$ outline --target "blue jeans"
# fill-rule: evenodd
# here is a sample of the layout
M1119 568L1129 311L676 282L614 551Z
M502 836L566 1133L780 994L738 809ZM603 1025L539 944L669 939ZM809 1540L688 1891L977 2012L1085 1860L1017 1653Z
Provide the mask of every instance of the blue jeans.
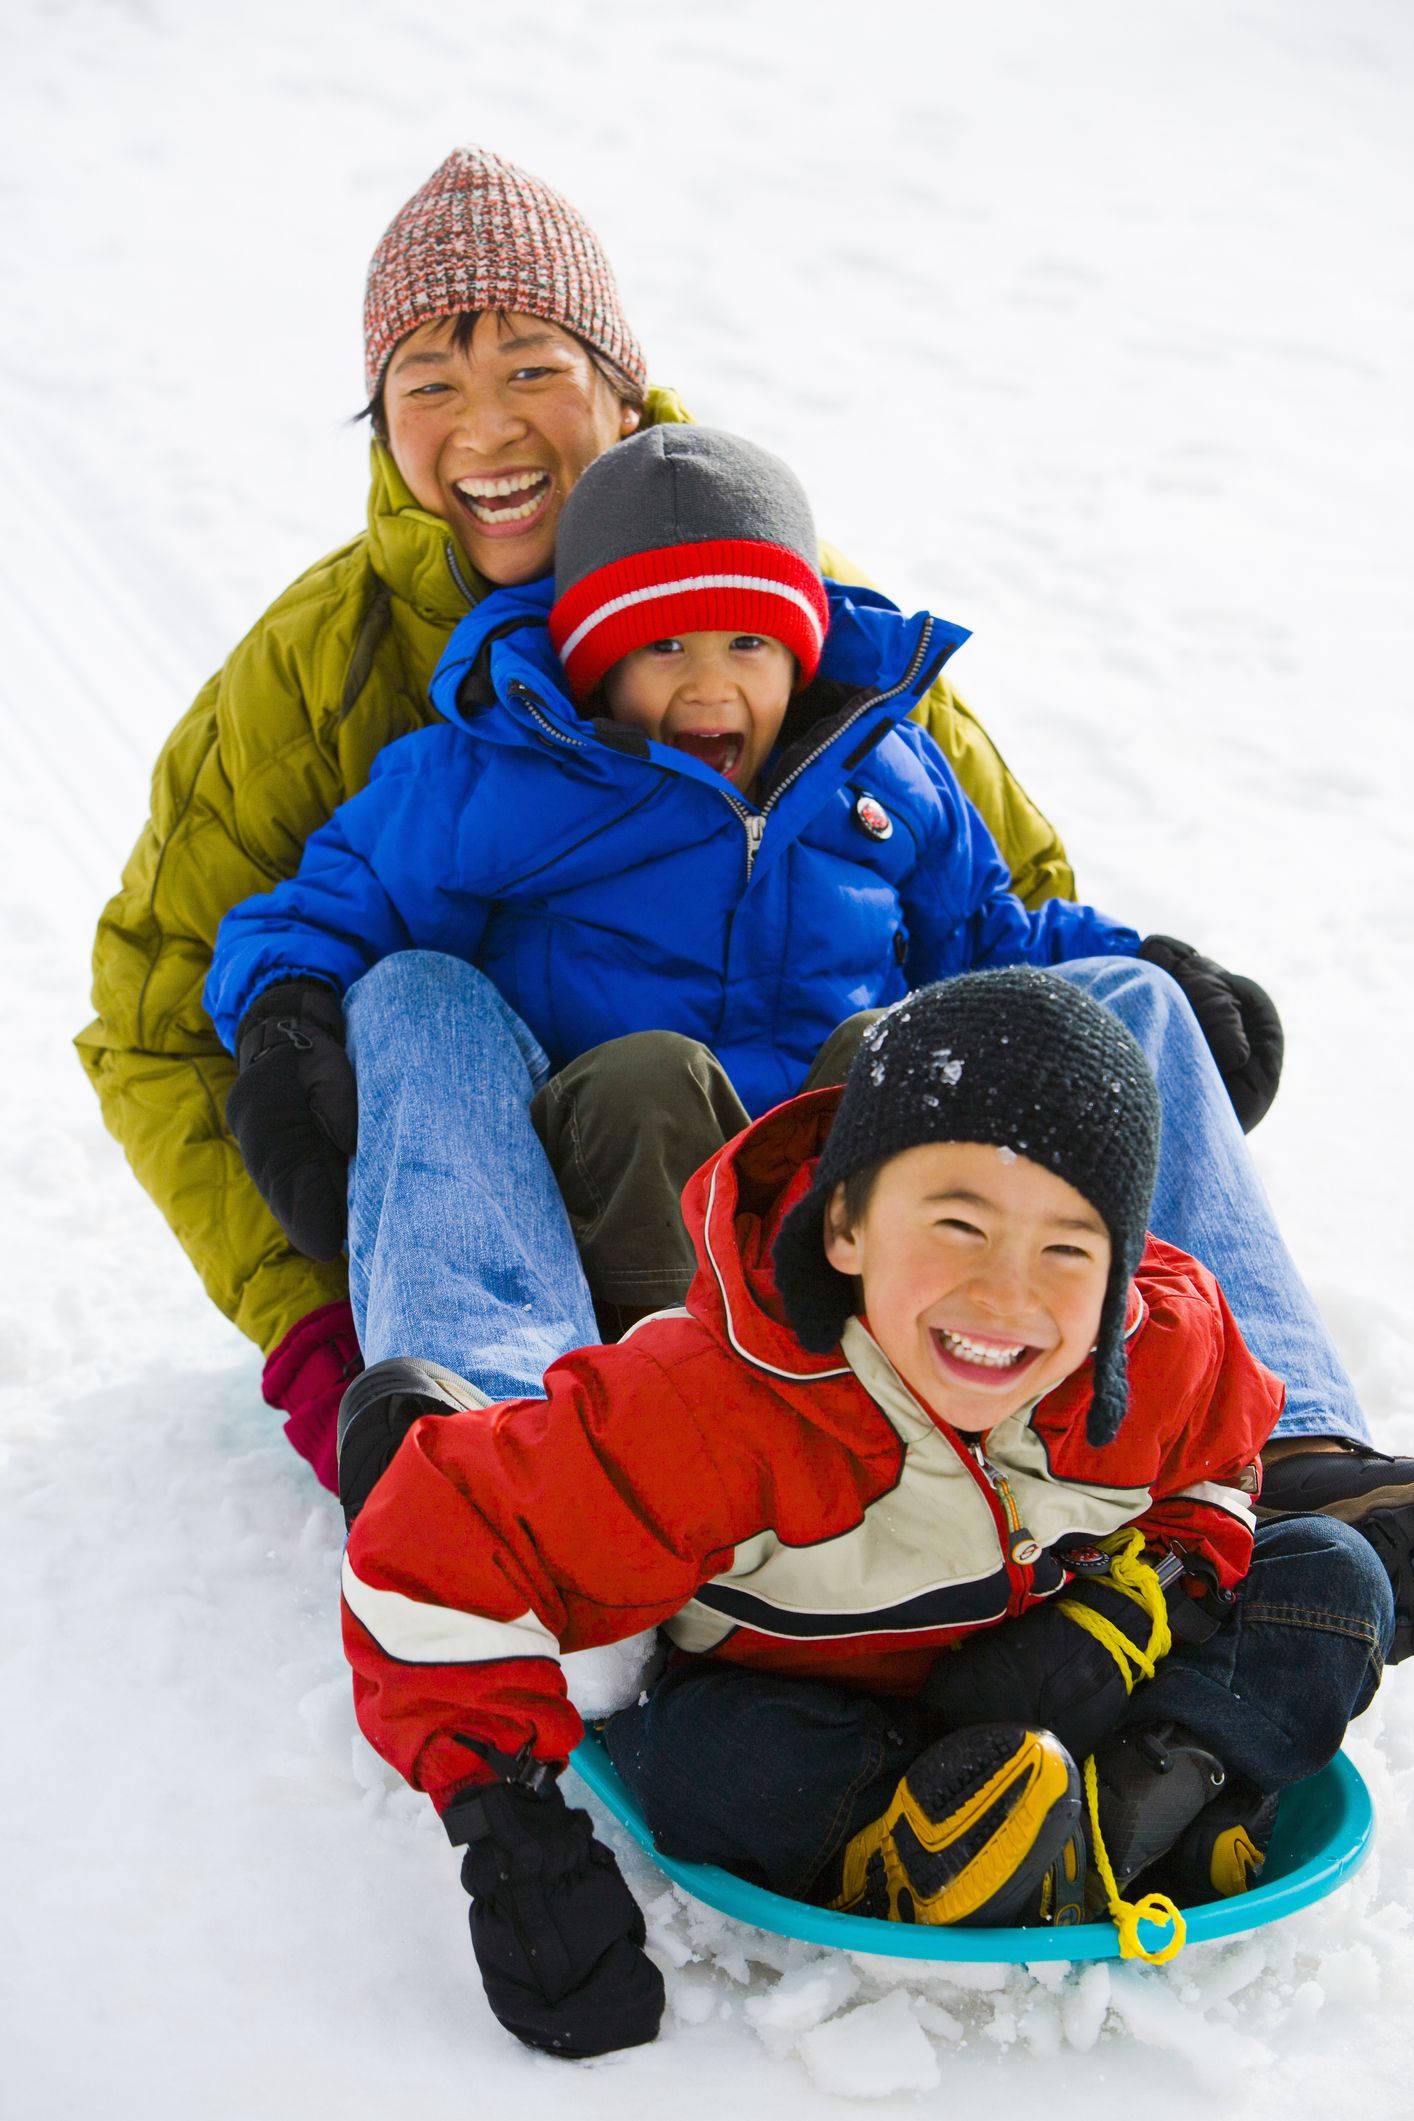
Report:
M565 1209L528 1113L529 1100L551 1073L542 1049L489 980L468 964L441 954L409 951L384 959L350 990L345 1000L348 1046L359 1086L358 1148L350 1168L348 1241L351 1301L361 1346L368 1364L396 1355L436 1360L466 1377L492 1400L541 1396L543 1372L562 1354L600 1338Z
M1144 1050L1156 1075L1162 1102L1161 1158L1149 1225L1154 1234L1195 1256L1215 1274L1248 1346L1287 1386L1287 1399L1277 1436L1341 1434L1368 1443L1366 1420L1319 1313L1283 1242L1220 1076L1188 1003L1169 976L1138 959L1113 957L1075 961L1054 970L1091 994L1120 1018Z
M349 1048L359 1082L359 1145L350 1173L350 1283L355 1319L367 1361L408 1354L439 1361L463 1374L491 1398L539 1396L543 1370L563 1353L600 1337L563 1204L527 1108L551 1072L544 1051L487 978L465 962L431 952L408 952L382 960L346 996ZM1318 1313L1281 1239L1220 1079L1190 1008L1168 975L1136 959L1108 958L1073 962L1057 969L1106 1003L1133 1032L1156 1070L1165 1122L1152 1224L1158 1234L1198 1257L1217 1275L1249 1346L1287 1383L1287 1409L1276 1433L1369 1437L1363 1415Z
M810 1899L851 1836L883 1811L902 1772L940 1730L913 1701L881 1698L829 1683L780 1677L702 1658L669 1670L646 1699L609 1719L604 1736L611 1756L666 1856L720 1864L792 1897ZM1293 1518L1261 1526L1234 1616L1204 1645L1178 1647L1129 1700L1127 1722L1180 1721L1215 1752L1233 1775L1265 1794L1306 1778L1335 1754L1349 1720L1367 1705L1377 1687L1393 1626L1392 1593L1382 1565L1366 1541L1345 1524L1323 1518Z

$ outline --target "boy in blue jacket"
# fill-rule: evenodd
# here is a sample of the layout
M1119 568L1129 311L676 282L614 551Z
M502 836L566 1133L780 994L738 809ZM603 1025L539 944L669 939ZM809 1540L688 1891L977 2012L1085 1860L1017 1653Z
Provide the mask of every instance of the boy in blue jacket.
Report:
M1032 913L1016 897L996 846L933 740L907 717L966 632L924 613L907 618L878 595L822 582L809 503L789 469L763 450L718 432L658 426L616 447L587 470L563 511L555 579L502 590L476 607L454 633L431 688L444 721L387 747L367 787L309 841L297 876L235 908L221 924L205 1003L241 1069L228 1114L253 1177L293 1242L316 1257L333 1257L345 1238L345 1161L360 1136L341 998L375 966L413 950L480 967L536 1051L535 1121L563 1188L600 1318L678 1300L693 1268L676 1205L688 1175L742 1124L804 1088L841 1080L870 1014L925 982L976 967L1136 956L1139 934L1088 907L1053 899ZM1265 1099L1271 1044L1232 1073L1232 1097ZM533 1385L524 1365L483 1379L489 1391ZM426 1340L388 1326L392 1344L430 1353ZM355 1312L363 1282L354 1238ZM1222 989L1230 1014L1242 982ZM563 1349L538 1349L540 1370ZM507 1166L501 1191L520 1197Z

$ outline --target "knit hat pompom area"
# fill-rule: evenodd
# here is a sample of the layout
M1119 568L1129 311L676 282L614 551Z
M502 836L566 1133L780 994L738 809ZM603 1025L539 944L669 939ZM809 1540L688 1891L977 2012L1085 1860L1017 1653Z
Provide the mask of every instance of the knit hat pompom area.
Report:
M795 474L774 454L738 437L694 425L665 423L642 431L605 452L581 476L563 507L556 539L555 597L549 630L576 699L584 700L613 665L638 647L693 631L750 632L781 641L796 659L805 684L817 670L829 619L811 506Z
M995 1144L1050 1170L1076 1189L1102 1217L1111 1238L1111 1260L1093 1358L1093 1393L1086 1438L1098 1447L1114 1440L1128 1405L1124 1338L1129 1285L1143 1249L1158 1160L1160 1105L1154 1077L1142 1050L1127 1029L1102 1005L1054 973L1023 967L965 974L916 991L872 1025L853 1064L809 1191L784 1220L774 1252L775 1278L791 1325L807 1351L831 1353L856 1306L852 1281L831 1266L824 1251L824 1214L836 1186L867 1166L928 1142Z
M624 316L614 275L595 233L572 205L543 181L487 149L471 146L454 150L392 220L376 249L368 270L364 310L366 384L370 401L376 397L388 360L399 342L422 323L468 312L498 310L538 317L576 335L612 363L639 393L647 387L647 372L642 351Z

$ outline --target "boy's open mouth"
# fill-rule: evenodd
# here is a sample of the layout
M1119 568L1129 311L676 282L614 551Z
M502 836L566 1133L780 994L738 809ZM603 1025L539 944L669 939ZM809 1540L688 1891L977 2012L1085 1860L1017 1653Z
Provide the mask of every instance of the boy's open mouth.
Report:
M974 1337L944 1328L932 1328L931 1334L936 1351L945 1370L952 1375L974 1379L1015 1375L1042 1351L1032 1345L1023 1343L1006 1343L981 1337Z
M744 747L744 739L741 734L697 731L688 731L670 738L672 745L698 759L726 778L731 778Z
M548 472L528 470L497 477L466 477L455 481L455 489L467 512L479 528L493 532L518 529L537 515L549 499L553 482Z

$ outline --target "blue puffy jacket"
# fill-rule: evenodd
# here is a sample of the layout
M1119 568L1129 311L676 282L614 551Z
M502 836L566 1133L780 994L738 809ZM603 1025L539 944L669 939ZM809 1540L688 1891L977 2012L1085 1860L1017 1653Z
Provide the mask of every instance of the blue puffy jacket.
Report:
M712 1048L753 1116L797 1091L823 1039L854 1010L893 1003L914 985L970 968L1135 951L1139 935L1091 909L1055 899L1030 913L1015 896L997 847L933 740L906 717L966 632L924 613L908 618L876 593L829 584L832 619L819 676L793 704L756 806L704 763L613 721L586 721L570 702L544 626L553 587L548 579L490 595L456 627L431 683L443 723L402 737L377 756L369 784L308 840L297 876L235 907L221 923L204 1001L228 1048L244 1011L268 984L309 975L345 989L384 955L414 947L439 950L479 965L533 1031L556 1069L595 1044L639 1029L674 1029Z

